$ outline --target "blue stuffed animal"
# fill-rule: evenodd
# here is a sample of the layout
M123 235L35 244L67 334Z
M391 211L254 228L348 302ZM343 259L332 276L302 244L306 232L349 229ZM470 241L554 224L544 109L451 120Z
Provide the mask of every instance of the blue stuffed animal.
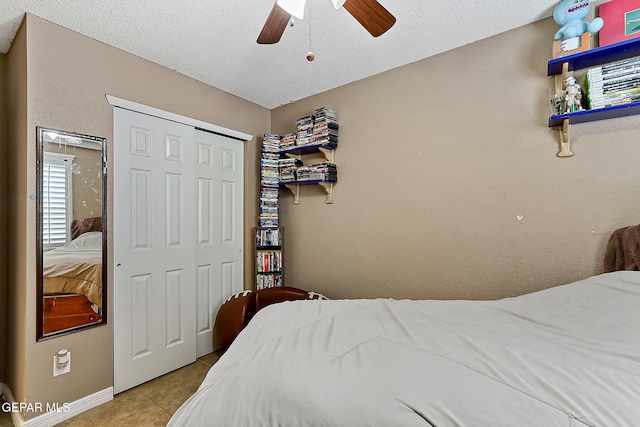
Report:
M555 8L553 14L555 22L562 26L555 35L555 40L566 39L577 37L588 31L593 35L603 27L604 23L603 19L598 17L589 22L582 20L589 14L589 0L562 0Z

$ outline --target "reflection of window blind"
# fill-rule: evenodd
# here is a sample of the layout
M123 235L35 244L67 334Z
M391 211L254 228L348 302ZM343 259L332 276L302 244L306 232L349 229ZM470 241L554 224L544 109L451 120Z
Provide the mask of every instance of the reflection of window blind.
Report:
M42 200L43 220L43 245L45 249L49 249L63 245L67 243L69 236L69 229L72 207L71 194L71 168L74 156L61 155L50 153L45 153L45 158L43 169L43 196Z

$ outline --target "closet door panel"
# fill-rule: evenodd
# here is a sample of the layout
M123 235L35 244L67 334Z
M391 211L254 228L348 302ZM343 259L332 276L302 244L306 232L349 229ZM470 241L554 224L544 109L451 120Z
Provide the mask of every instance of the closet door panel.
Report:
M120 392L193 362L195 358L196 336L196 268L195 262L196 230L195 156L194 127L122 109L114 108L114 262L114 392Z

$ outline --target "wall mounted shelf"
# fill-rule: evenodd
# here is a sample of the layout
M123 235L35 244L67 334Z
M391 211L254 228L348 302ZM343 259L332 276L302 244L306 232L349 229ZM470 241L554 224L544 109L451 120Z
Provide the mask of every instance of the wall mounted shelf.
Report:
M640 37L625 41L592 49L572 55L555 59L548 62L548 76L555 76L556 95L562 91L564 79L574 71L611 62L619 61L640 55ZM561 149L557 156L561 157L567 157L573 154L570 149L570 125L575 124L640 114L640 102L563 114L549 117L548 127L560 127L560 141Z
M308 180L306 181L297 181L291 182L281 183L281 185L287 188L293 195L293 204L296 205L300 204L300 200L299 195L300 185L314 184L318 184L325 190L326 196L326 204L332 204L333 202L332 193L333 195L333 187L336 181L317 180Z
M636 56L640 56L640 38L635 38L626 41L592 49L572 55L554 59L548 62L548 76L561 74L564 62L568 64L568 71L574 71L599 65L610 62L618 61Z
M311 145L291 148L286 150L281 150L280 154L301 160L303 155L315 153L322 153L327 162L335 163L335 151L338 145L332 144L322 144L320 145ZM299 181L280 182L280 186L286 187L293 195L293 204L296 205L300 204L300 185L317 184L324 189L327 196L326 203L333 204L333 190L334 184L338 181L332 180L305 180Z
M337 147L336 145L326 144L321 145L311 145L293 148L285 150L281 150L280 153L287 156L292 158L301 159L302 155L311 153L318 152L322 153L328 162L335 163L335 150Z

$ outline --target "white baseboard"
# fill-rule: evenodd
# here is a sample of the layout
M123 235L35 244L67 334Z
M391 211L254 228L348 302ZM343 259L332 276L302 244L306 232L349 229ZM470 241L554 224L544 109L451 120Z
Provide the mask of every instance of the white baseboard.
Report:
M109 401L113 400L113 386L102 390L72 402L68 403L68 411L48 412L25 421L19 412L12 412L11 415L15 427L51 427L61 422L71 418ZM8 387L0 383L2 394L7 402L14 403L15 401Z

